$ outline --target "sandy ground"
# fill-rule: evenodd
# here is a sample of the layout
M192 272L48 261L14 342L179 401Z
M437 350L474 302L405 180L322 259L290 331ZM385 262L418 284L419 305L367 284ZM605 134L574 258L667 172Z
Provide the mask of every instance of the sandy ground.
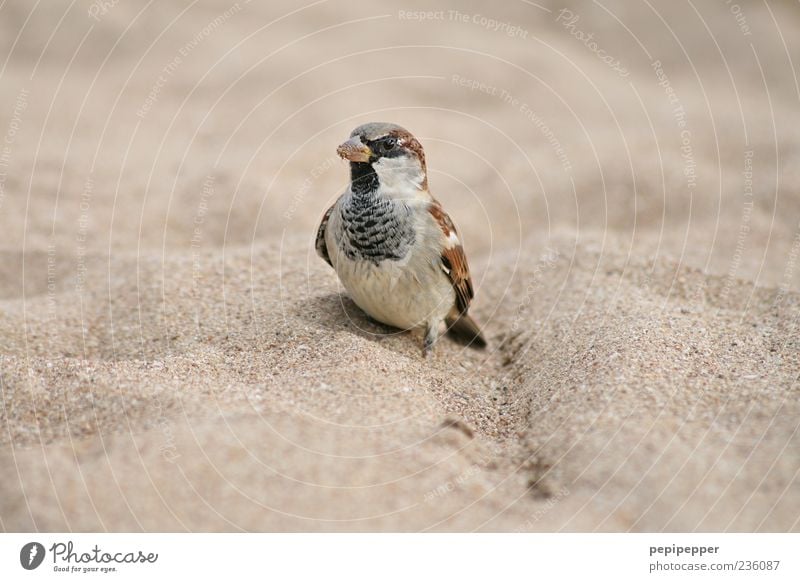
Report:
M425 3L235 3L220 1L152 3L17 2L0 6L0 467L0 528L9 531L358 530L553 531L800 531L800 85L800 3L749 4L648 2L463 4ZM491 347L485 352L466 350L444 338L428 361L421 358L419 333L395 331L369 322L343 293L332 270L314 254L312 243L319 217L346 185L347 168L333 152L354 126L369 120L391 120L411 129L427 149L431 189L449 210L466 242L477 292L472 312L485 328Z

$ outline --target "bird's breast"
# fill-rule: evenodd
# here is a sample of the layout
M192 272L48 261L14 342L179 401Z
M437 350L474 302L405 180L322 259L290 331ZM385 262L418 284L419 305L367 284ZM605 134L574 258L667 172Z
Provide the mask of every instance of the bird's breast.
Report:
M411 209L405 205L392 200L353 198L341 206L336 235L339 249L349 259L355 261L367 261L376 265L384 261L401 261L406 258L416 238Z
M438 250L430 243L439 233L430 233L420 218L419 208L391 200L374 203L368 207L355 203L344 201L331 218L328 233L328 249L333 266L352 299L373 318L398 328L412 328L424 322L440 320L453 305L454 297L452 286L439 265Z

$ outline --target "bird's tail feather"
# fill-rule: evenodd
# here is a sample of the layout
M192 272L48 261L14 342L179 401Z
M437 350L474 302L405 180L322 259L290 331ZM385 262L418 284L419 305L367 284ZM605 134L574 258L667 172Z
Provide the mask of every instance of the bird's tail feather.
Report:
M487 343L480 329L474 320L467 314L453 317L446 318L447 330L450 336L462 343L471 347L482 349L486 347Z

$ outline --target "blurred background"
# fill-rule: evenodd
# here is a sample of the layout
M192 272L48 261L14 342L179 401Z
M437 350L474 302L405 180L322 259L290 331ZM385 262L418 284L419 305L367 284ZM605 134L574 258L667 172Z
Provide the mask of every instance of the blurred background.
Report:
M432 192L451 210L472 254L490 256L493 249L520 248L530 236L598 234L651 250L666 248L697 267L773 285L783 284L787 259L800 224L798 125L800 102L796 63L800 11L797 2L740 3L516 2L491 6L469 1L456 9L444 2L305 3L200 1L139 4L123 1L4 2L0 24L0 130L14 133L4 158L0 223L4 269L19 271L21 250L33 256L53 245L65 275L74 276L78 234L86 256L147 252L186 253L193 245L208 248L264 244L290 235L310 240L319 217L346 185L347 167L335 158L335 148L354 126L369 120L390 120L406 126L422 140L428 155ZM15 280L4 277L0 294L15 295ZM192 243L198 213L202 214L202 231ZM204 181L213 181L213 196L203 196Z

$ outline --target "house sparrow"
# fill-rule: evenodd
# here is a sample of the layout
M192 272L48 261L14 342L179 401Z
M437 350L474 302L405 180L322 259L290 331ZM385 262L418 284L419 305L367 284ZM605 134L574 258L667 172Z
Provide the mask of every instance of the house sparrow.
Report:
M429 192L424 151L413 135L402 127L389 123L367 123L354 129L349 139L336 149L339 156L350 162L351 182L349 188L323 216L316 238L316 252L334 269L355 303L373 319L400 329L425 328L423 354L428 355L438 338L441 324L446 322L449 334L465 343L482 349L487 344L479 328L467 312L473 296L473 288L465 253L452 220Z

